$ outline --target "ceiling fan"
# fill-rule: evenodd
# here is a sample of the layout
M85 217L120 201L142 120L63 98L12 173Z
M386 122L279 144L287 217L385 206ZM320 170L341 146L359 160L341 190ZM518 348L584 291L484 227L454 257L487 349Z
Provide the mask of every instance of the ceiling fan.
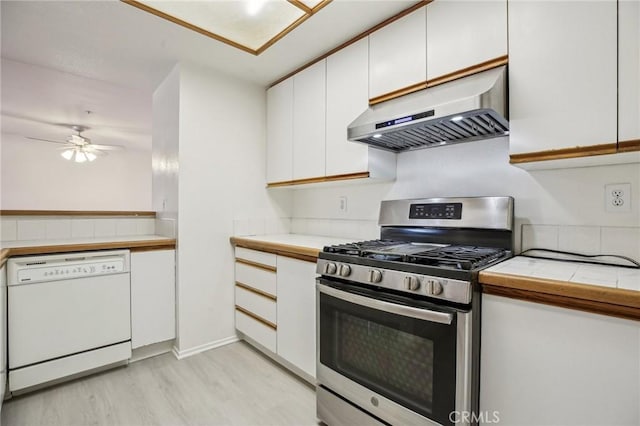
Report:
M105 151L116 150L121 150L125 148L120 145L110 145L96 144L92 143L90 139L80 134L89 129L89 127L78 125L73 125L69 127L77 133L71 134L66 141L60 141L31 137L25 137L28 139L53 143L64 145L60 149L64 151L60 155L67 160L73 160L79 163L94 161L97 157L107 155Z

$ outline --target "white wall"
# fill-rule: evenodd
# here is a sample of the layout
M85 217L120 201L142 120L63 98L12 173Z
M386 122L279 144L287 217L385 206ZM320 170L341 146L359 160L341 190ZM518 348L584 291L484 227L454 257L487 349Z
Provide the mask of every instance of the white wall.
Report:
M640 227L640 164L635 164L541 171L526 171L510 165L508 155L508 138L492 139L398 154L397 179L394 183L295 190L293 198L293 230L300 232L317 232L319 221L329 221L329 228L324 227L323 234L333 235L337 232L364 226L368 236L377 231L376 224L380 201L384 199L454 196L510 195L515 198L516 231L518 235L522 224L539 224L632 227ZM628 182L632 184L632 211L628 213L606 213L604 206L604 184ZM348 196L348 211L345 215L339 211L338 196Z
M63 159L56 145L44 142L29 141L20 136L2 134L0 172L1 178L1 201L2 209L35 210L151 210L151 153L147 151L138 151L110 152L108 156L100 157L93 162L80 164Z
M179 83L178 157L179 161L178 202L178 331L177 350L180 355L212 346L235 336L234 326L233 251L229 239L234 231L234 223L263 224L254 228L265 230L267 223L280 224L281 232L287 232L291 208L291 194L286 191L270 193L265 190L265 149L266 94L263 88L193 65L181 64L178 69ZM160 102L170 102L175 105L175 75L171 74L165 82L174 89L164 88L165 96L157 91L154 97L154 110L158 110ZM160 205L156 198L164 192L169 208L174 208L173 191L154 191L154 205Z
M167 77L158 87L153 94L152 165L152 206L158 218L172 220L177 222L178 214L179 147L180 75L179 65L176 65Z

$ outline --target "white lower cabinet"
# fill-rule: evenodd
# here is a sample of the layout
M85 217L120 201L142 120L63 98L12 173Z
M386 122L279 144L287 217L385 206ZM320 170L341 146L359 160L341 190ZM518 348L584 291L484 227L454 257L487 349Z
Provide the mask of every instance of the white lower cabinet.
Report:
M640 425L640 322L489 295L483 295L482 312L480 412L496 412L502 425Z
M131 324L132 348L136 348L173 339L175 338L175 250L159 250L153 251L132 252L130 257L131 265Z
M315 263L292 258L238 247L236 251L235 276L235 314L236 328L248 342L257 346L278 361L307 380L315 379L316 359L316 338Z
M315 378L316 362L316 329L315 275L316 263L278 256L278 307L277 354L309 375Z

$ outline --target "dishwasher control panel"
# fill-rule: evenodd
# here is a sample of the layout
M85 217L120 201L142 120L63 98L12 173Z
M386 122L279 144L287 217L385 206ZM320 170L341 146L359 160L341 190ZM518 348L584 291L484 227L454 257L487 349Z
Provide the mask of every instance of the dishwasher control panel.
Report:
M28 269L19 270L17 275L19 283L39 281L46 281L62 279L69 279L125 272L124 263L123 259L117 259L108 261L85 263L73 263L51 266L36 267Z
M26 284L38 282L43 282L82 278L105 275L109 275L129 272L129 251L112 251L110 252L91 252L67 254L33 256L29 257L11 259L8 263L8 285Z

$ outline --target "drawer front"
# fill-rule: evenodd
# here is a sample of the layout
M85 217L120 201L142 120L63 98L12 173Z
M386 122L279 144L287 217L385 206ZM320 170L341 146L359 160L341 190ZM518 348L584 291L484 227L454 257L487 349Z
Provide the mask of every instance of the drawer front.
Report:
M276 287L276 273L248 265L237 262L235 264L235 280L240 283L272 295L277 296Z
M270 266L276 267L276 255L274 254L240 247L236 247L235 252L235 257L241 259Z
M236 329L274 353L276 352L276 343L277 341L276 330L237 310L236 311Z
M241 307L253 313L262 318L275 324L277 320L276 301L267 297L250 291L236 285L235 291L236 305Z

